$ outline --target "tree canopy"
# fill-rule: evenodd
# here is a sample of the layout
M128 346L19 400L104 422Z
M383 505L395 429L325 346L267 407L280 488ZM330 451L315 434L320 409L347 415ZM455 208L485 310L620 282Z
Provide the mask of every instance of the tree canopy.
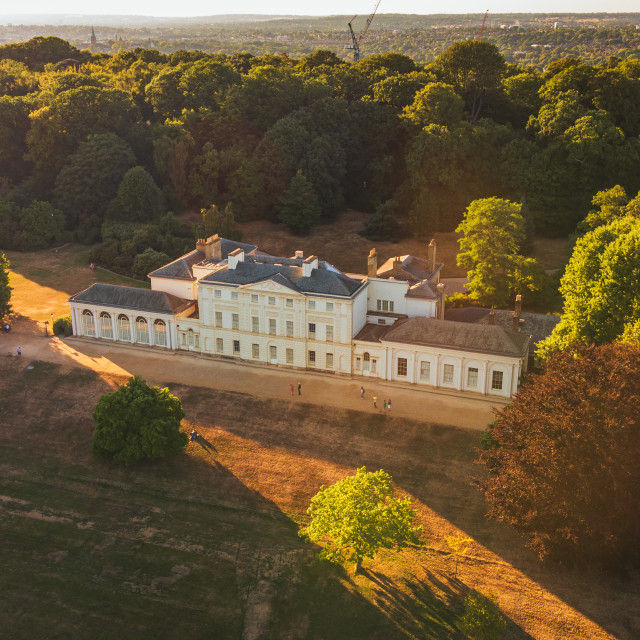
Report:
M369 472L363 467L358 469L355 475L349 476L328 487L322 486L320 492L313 497L307 512L311 519L310 525L300 531L300 535L323 546L320 557L338 563L353 562L357 573L364 559L374 557L380 549L402 548L410 544L418 544L421 527L412 526L417 511L410 508L411 500L408 496L401 499L393 497L392 477L383 471Z
M9 285L9 273L8 273L10 264L4 253L0 253L0 320L10 313L11 313L12 309L10 302L12 289Z
M640 390L640 346L617 343L600 346L587 346L576 343L550 357L542 373L531 375L521 386L511 405L499 411L490 432L490 445L480 456L489 474L483 486L490 516L509 523L528 536L528 544L542 557L551 557L565 561L619 568L640 560Z
M140 376L134 376L116 391L105 395L99 400L93 415L96 425L91 446L92 451L97 458L112 461L121 464L129 465L144 459L157 459L180 453L188 441L186 433L180 432L180 424L184 414L179 399L171 394L167 388L149 387Z

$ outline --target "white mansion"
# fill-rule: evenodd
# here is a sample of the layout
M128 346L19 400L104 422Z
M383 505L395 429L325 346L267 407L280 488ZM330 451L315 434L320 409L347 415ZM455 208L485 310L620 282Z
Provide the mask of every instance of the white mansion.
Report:
M493 314L487 325L444 320L444 284L439 282L442 264L436 262L436 245L432 239L424 257L407 255L390 259L379 268L375 249L368 256L367 275L346 274L314 256L305 257L299 250L290 258L268 256L253 246L215 236L198 241L195 250L149 274L151 290L97 283L69 298L74 335L122 343L147 345L151 348L190 351L210 356L258 362L266 365L406 382L412 385L510 397L517 389L519 378L527 365L531 336L519 331L519 306L514 313L513 329L493 324Z

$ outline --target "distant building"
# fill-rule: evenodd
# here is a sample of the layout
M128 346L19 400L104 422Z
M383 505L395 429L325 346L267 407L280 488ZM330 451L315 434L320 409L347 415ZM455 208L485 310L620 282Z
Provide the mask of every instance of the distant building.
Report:
M375 249L368 255L367 274L345 274L326 262L297 250L292 257L278 257L263 253L255 246L214 236L197 241L195 249L150 274L151 290L97 283L69 298L74 335L128 344L146 345L152 348L189 351L215 358L230 358L281 367L402 382L426 389L433 388L508 397L517 391L520 376L527 367L531 336L520 331L520 312L517 308L511 325L471 323L445 319L445 285L440 282L441 263L436 262L436 244L432 239L423 256L404 255L392 258L379 267Z

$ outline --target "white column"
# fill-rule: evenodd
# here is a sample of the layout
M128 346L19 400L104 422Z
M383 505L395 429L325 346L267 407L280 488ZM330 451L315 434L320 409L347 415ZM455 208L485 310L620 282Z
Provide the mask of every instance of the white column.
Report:
M440 383L440 368L439 370L440 363L440 359L439 354L435 354L434 363L434 376L433 385L436 389L440 386L439 381Z
M457 389L461 391L463 387L463 376L465 372L465 368L466 360L465 358L462 358L460 362L459 378L458 381Z

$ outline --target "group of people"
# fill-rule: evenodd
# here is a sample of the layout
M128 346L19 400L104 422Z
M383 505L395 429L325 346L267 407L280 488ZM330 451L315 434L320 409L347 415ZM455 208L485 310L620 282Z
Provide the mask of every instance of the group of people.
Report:
M190 440L193 441L197 440L199 436L200 435L196 429L193 429L191 433L190 434Z
M293 383L291 383L289 389L290 387L290 393L292 397L294 394L295 387L294 387ZM298 381L297 386L298 395L301 395L301 390L302 386L300 382L299 383Z
M391 400L390 398L388 399L384 399L383 402L383 407L386 411L391 409ZM363 401L365 398L365 390L363 386L361 386L360 393L360 397ZM374 408L377 408L377 396L374 395L372 399L373 399L373 404Z

